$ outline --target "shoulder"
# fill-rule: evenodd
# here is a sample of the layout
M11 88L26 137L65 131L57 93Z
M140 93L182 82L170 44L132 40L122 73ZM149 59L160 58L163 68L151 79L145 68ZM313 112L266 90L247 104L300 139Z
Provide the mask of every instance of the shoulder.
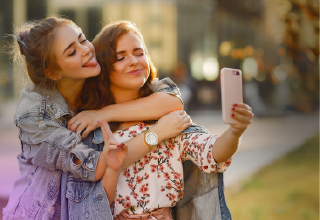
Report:
M157 78L153 80L152 85L151 83L151 88L154 92L158 92L162 90L165 90L167 92L179 93L180 95L180 92L177 86L170 78L166 77L166 78L159 80Z
M39 113L40 107L44 97L40 93L36 91L36 88L34 84L29 84L21 91L19 99L15 116L15 122L20 119L24 116Z
M44 114L49 114L56 118L59 118L64 115L70 114L68 107L64 99L59 91L50 91L50 95L41 92L34 84L30 84L21 91L19 99L16 113L14 119L14 120L17 125L17 122L24 118L31 117L43 117Z

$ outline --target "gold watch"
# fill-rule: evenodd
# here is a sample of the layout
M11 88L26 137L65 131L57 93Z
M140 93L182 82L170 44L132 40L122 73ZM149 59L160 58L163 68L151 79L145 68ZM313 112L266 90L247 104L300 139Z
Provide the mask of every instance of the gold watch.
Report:
M147 145L149 145L150 149L151 153L152 152L157 148L158 142L158 138L157 134L156 134L153 132L146 130L143 131L144 135L144 140Z

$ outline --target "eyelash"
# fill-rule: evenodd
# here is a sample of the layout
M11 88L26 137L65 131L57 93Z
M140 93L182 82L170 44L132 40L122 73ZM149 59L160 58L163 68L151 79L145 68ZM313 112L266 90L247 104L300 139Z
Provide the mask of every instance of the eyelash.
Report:
M70 56L71 56L75 55L76 51L75 49L71 54L67 55ZM87 39L85 37L80 43L82 44L83 43L87 41Z
M124 60L125 57L123 57L118 59L115 61L120 61ZM137 56L143 56L144 54L145 53L141 53L137 54Z

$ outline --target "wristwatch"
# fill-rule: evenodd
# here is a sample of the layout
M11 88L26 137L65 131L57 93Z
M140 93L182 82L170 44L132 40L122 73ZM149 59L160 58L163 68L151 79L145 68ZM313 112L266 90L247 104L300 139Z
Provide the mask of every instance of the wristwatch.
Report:
M147 145L149 145L150 149L151 152L155 150L157 148L158 142L158 138L157 134L156 134L153 132L146 130L142 131L144 132L144 140Z

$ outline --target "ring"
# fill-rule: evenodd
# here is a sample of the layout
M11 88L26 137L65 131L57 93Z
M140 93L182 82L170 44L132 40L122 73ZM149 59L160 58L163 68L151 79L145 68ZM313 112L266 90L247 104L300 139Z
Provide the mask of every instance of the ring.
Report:
M75 122L79 127L80 125L80 123L76 121Z

